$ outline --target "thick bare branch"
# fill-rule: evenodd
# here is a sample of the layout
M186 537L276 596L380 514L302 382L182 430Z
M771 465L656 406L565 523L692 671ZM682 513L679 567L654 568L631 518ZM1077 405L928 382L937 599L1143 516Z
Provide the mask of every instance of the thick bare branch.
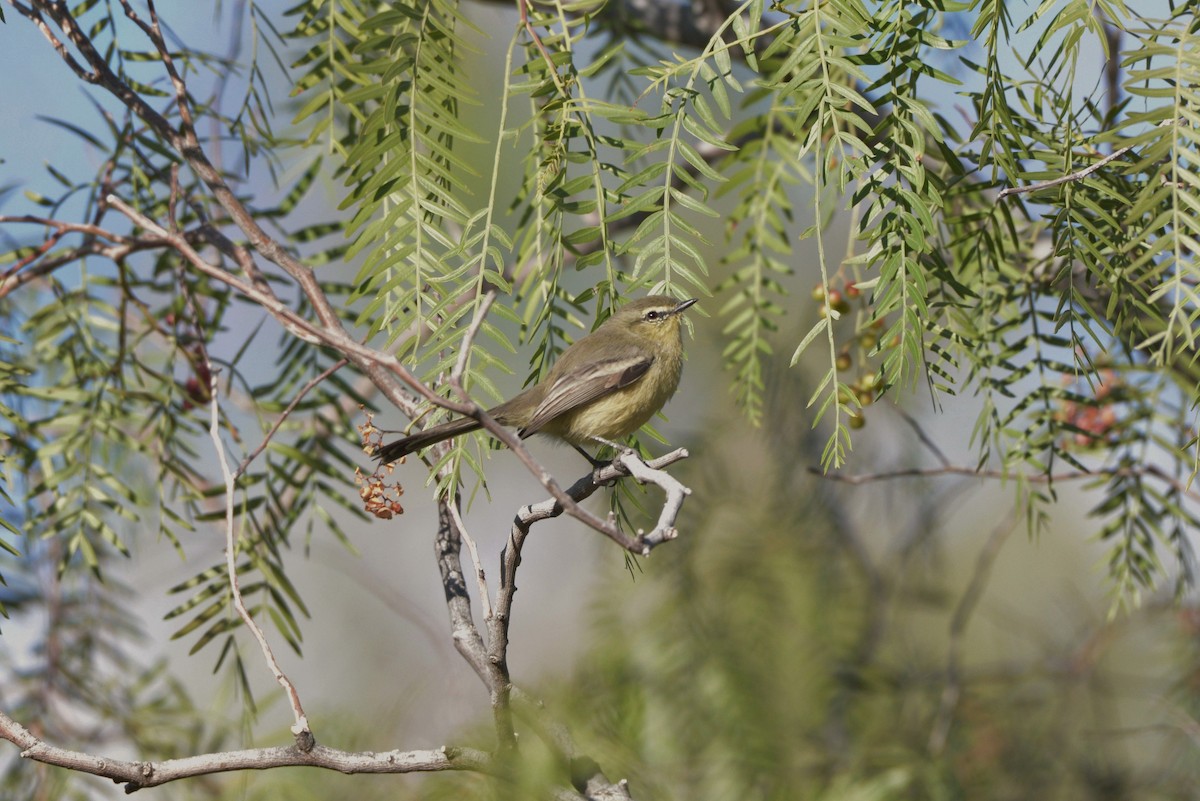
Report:
M475 749L447 747L428 750L369 752L356 753L318 745L306 752L294 746L252 749L205 754L160 761L125 760L99 756L57 747L45 742L0 711L0 737L19 747L23 758L98 776L123 784L127 793L187 778L225 772L303 766L323 768L347 774L364 773L401 773L462 770L490 773L495 771L494 760L486 753Z
M439 526L435 544L451 625L452 638L456 648L481 679L489 692L499 741L502 748L509 750L515 746L515 734L509 702L510 685L506 663L495 659L477 627L472 614L466 577L461 560L462 534L458 524L460 517L450 504L458 504L459 500L457 496L452 499L439 499Z

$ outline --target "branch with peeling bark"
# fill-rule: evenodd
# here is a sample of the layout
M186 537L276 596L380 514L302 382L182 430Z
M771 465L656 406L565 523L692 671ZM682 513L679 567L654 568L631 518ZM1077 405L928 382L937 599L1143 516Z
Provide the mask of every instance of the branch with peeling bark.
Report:
M439 501L439 527L435 547L449 613L453 644L488 689L499 743L503 749L516 748L515 716L526 722L558 757L570 779L575 791L563 790L555 796L564 799L631 799L627 781L610 782L595 761L580 752L565 727L545 721L542 705L513 686L508 667L509 627L517 585L516 578L525 541L534 523L561 515L564 510L556 498L523 507L514 521L510 537L502 553L500 581L494 605L485 600L486 639L476 623L472 613L467 574L460 555L466 538L456 497ZM616 479L630 475L625 465L615 460L578 479L565 493L579 503ZM652 474L688 456L681 448L644 466ZM486 581L476 561L475 574L482 600L489 598Z

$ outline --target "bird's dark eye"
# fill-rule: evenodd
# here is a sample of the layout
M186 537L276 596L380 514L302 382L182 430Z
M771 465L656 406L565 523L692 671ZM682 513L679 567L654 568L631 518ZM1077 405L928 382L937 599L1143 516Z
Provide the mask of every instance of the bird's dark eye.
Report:
M644 316L645 321L655 321L659 319L661 315L659 311L655 310L649 310Z

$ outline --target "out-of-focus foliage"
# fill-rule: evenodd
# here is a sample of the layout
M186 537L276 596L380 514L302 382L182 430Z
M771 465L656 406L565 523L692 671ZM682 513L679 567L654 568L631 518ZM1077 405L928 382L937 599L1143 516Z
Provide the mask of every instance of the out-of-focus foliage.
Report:
M734 453L741 431L706 436L684 475L700 502L692 507L672 560L657 559L633 583L615 559L604 568L605 580L594 603L593 645L568 677L536 689L549 706L566 710L583 751L599 761L610 777L627 777L640 800L1022 798L1185 798L1200 778L1189 716L1200 708L1200 685L1196 683L1198 617L1194 609L1178 610L1167 596L1129 615L1108 621L1103 592L1077 598L1063 583L1014 598L1012 576L994 577L991 550L999 542L1015 573L1049 557L1063 564L1045 571L1072 573L1082 546L1059 550L1053 558L1022 536L1019 516L992 529L979 514L950 514L948 501L966 491L973 503L1003 503L999 495L963 490L955 494L892 487L838 488L796 467L797 455L817 455L822 445L800 420L781 424L753 444L754 460L716 455ZM461 782L438 778L423 799L531 799L562 783L567 770L538 749L536 734L524 736L532 756L513 785L476 784L468 794ZM796 384L784 380L763 410L775 420L785 420Z

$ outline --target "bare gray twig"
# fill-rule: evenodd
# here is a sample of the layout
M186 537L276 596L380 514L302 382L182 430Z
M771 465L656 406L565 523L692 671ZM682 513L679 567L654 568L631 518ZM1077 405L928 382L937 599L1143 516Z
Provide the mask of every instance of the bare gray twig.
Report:
M853 475L834 473L824 473L817 467L810 467L809 472L829 480L854 485L907 478L928 478L954 475L974 478L1007 480L1014 477L1014 472L996 469L979 469L958 465L945 465L925 468L917 467ZM1100 468L1094 471L1075 471L1047 474L1028 474L1022 476L1022 480L1034 484L1052 484L1057 482L1085 480L1109 477L1147 476L1162 481L1183 496L1200 503L1200 491L1168 473L1156 464L1146 463L1135 467L1123 466Z
M651 483L663 489L667 496L654 529L648 533L638 532L638 538L646 547L643 555L647 555L652 548L679 536L675 524L685 498L691 494L691 490L665 471L653 468L645 462L634 451L630 450L618 455L613 461L618 464L640 483ZM679 449L673 454L678 454L681 459L689 455L685 449Z
M996 558L1003 544L1016 528L1015 516L1011 512L991 533L978 556L974 573L956 607L951 621L946 673L946 681L928 743L930 753L938 757L944 751L962 689L961 656L964 635L968 624L982 596Z
M476 749L447 747L425 750L370 752L355 753L319 745L306 752L294 746L252 749L213 753L159 761L133 761L93 755L50 745L0 711L0 737L19 747L23 758L107 778L124 785L127 793L187 778L223 772L265 769L288 766L306 766L335 770L345 774L368 773L403 773L454 770L466 770L488 773L496 772L495 763L489 755Z
M1012 195L1040 191L1064 184L1082 180L1133 149L1134 145L1131 144L1118 149L1094 163L1084 168L1066 175L1050 180L1022 186L1007 187L998 193L997 199L1003 199Z
M276 680L283 689L293 710L294 720L291 730L296 739L296 745L302 752L311 750L315 742L295 686L282 670L262 629L256 623L245 605L240 589L236 566L237 549L237 538L235 530L235 502L236 480L229 466L220 433L219 392L217 371L209 362L210 384L210 434L225 483L225 541L226 571L234 608L246 627L258 642L265 661Z

